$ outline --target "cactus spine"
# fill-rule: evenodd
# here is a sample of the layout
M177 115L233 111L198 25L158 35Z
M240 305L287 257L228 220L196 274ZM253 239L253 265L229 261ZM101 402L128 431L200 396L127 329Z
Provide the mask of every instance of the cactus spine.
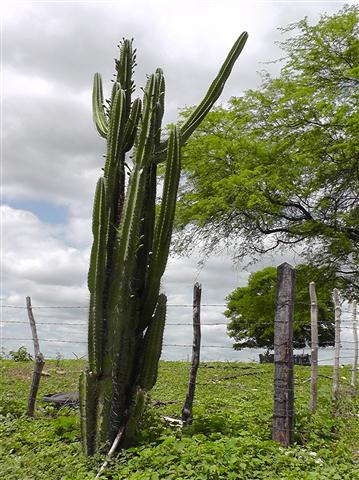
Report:
M133 437L144 403L144 391L151 389L156 381L166 315L166 296L160 293L160 282L165 269L169 252L181 166L181 147L204 118L218 98L236 60L248 37L245 31L237 40L203 100L182 126L172 126L168 140L161 140L161 124L164 111L165 82L162 70L158 69L148 79L142 100L132 100L134 85L132 77L136 57L130 40L125 39L121 42L119 59L115 61L117 72L110 99L104 105L101 76L96 72L93 87L93 117L98 133L108 142L103 176L98 180L94 201L92 226L93 240L88 278L90 297L88 332L88 367L80 377L80 408L83 451L90 456L104 444L112 443L120 427L127 425L128 438L124 437L123 446ZM156 219L156 203L157 164L165 159L166 165L161 206ZM131 150L133 163L127 187L125 180L126 156Z

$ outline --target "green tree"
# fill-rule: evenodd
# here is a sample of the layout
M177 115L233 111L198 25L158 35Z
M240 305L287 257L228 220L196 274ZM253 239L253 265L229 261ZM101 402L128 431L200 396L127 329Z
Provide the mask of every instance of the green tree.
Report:
M229 336L235 340L234 349L251 348L262 348L273 349L274 335L274 325L277 275L275 267L268 267L251 275L247 286L235 289L227 298L227 309L224 314L230 320L227 328ZM303 264L296 268L295 308L293 330L293 348L303 348L309 344L311 336L310 315L310 302L308 286L310 281L315 281L318 300L318 329L320 346L329 346L334 344L334 311L331 293L334 286L333 279L328 278L324 269L318 269L309 265Z
M335 15L322 17L316 25L309 25L307 18L282 30L290 37L280 44L286 56L278 79L265 74L260 89L247 91L241 98L232 98L226 108L220 107L210 114L184 150L185 177L182 183L178 212L178 224L181 234L177 245L180 250L186 250L204 240L206 254L225 244L235 247L237 261L248 255L252 258L274 249L295 247L317 266L323 265L335 271L355 297L359 295L358 267L359 261L359 173L358 150L359 119L356 105L359 80L359 49L358 6L346 6ZM184 119L190 114L190 109L183 112Z

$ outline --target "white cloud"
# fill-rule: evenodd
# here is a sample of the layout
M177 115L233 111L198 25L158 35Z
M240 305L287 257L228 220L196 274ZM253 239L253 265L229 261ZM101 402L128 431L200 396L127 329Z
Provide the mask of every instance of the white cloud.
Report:
M72 296L72 303L78 301L79 288L82 290L82 298L87 298L85 283L89 254L89 250L79 250L69 246L60 239L61 230L43 223L32 213L25 211L2 206L3 222L3 272L6 290L5 294L7 303L17 302L21 297L21 304L25 296L30 295L36 304L56 304L60 301L69 301ZM75 290L71 296L69 292L73 289Z
M138 52L137 85L143 86L147 74L159 66L164 69L167 89L165 122L177 120L178 108L197 103L203 96L236 37L245 29L249 32L249 40L233 71L220 100L224 103L231 95L240 95L244 89L256 87L260 81L256 71L263 69L263 62L281 56L273 41L281 39L277 29L308 14L315 21L320 13L337 11L345 2L240 2L232 0L214 1L205 0L175 2L136 0L128 3L56 2L5 2L3 40L4 96L3 153L5 198L22 203L19 209L4 207L3 244L3 267L6 303L23 305L25 295L31 295L34 304L53 305L85 305L88 299L86 280L91 237L91 212L95 183L101 171L105 146L92 125L91 102L92 75L96 71L102 71L105 89L109 92L113 69L113 58L118 52L116 45L122 37L134 37ZM213 257L199 270L195 256L188 259L171 258L163 283L169 302L191 304L193 283L199 280L203 286L203 303L223 303L227 294L237 286L245 284L249 273L232 267L231 260L223 256ZM86 322L86 310L38 310L39 318L58 321L59 326L48 331L42 326L44 335L79 336L68 327L60 325L66 320ZM68 211L67 221L61 225L48 225L27 210L27 202L33 200L66 207ZM204 336L210 342L228 343L223 327L205 327ZM190 321L191 309L169 309L168 318L184 323ZM170 337L181 343L191 343L188 327L167 332ZM203 358L238 358L238 353L213 349L210 353L205 351ZM221 317L220 308L203 309L203 317L211 321ZM164 350L168 358L185 357L183 352ZM19 311L4 310L5 318L18 319ZM260 268L269 263L278 264L278 257L263 261L254 268ZM70 347L60 343L55 347L71 353ZM79 351L84 351L84 346L78 345Z

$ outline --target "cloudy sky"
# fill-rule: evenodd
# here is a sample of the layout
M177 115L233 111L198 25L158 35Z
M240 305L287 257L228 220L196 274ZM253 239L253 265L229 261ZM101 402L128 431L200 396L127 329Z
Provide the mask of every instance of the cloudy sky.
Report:
M2 307L2 345L8 350L23 344L31 346L31 342L9 339L30 337L25 310L13 306L23 306L28 294L35 306L82 307L78 308L43 308L34 311L39 324L40 339L44 353L54 357L57 351L71 357L73 351L81 356L86 350L86 307L88 299L86 280L91 240L90 220L95 183L101 172L105 146L92 125L91 94L93 72L102 72L105 89L109 91L118 44L122 37L134 38L137 54L136 84L143 87L147 75L160 66L164 71L167 85L165 123L175 121L180 108L196 104L202 97L235 40L244 29L250 36L220 99L223 104L232 96L240 96L245 89L259 87L259 71L266 68L275 75L279 67L265 63L282 55L275 42L282 39L278 28L307 16L314 23L324 13L336 13L345 2L331 1L222 1L183 0L179 2L160 0L133 0L126 2L59 1L47 2L4 2L2 16L2 160L3 172L2 239L2 302L9 307ZM220 323L226 321L222 315L225 298L236 286L245 285L249 273L240 265L233 267L228 257L212 257L202 269L197 266L198 257L171 258L163 285L170 305L191 304L193 281L201 281L203 288L203 303L220 306L202 308L203 323ZM165 344L191 344L191 325L167 325ZM203 327L203 343L231 347L224 325ZM233 353L230 348L203 348L202 359L253 358L253 353ZM168 323L191 323L191 308L171 306L168 313ZM164 358L187 358L191 348L165 347ZM282 262L284 258L268 257L253 269Z

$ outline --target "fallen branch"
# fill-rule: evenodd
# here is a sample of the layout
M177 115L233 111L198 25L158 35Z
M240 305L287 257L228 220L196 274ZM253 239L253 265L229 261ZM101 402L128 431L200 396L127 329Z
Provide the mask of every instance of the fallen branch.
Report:
M113 443L108 453L106 458L95 478L100 478L101 475L106 468L111 458L116 450L121 439L124 433L126 426L124 425L122 426L121 426Z

